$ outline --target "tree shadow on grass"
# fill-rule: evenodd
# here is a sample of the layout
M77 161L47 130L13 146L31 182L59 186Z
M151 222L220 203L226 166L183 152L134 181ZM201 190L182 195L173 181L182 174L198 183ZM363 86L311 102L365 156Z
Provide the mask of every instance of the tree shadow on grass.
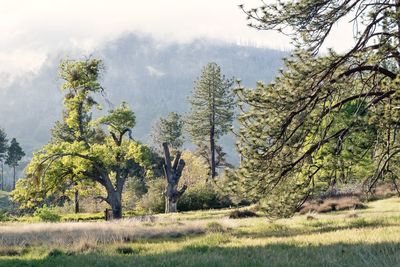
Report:
M43 259L38 260L24 259L0 259L0 266L30 266L34 267L49 266L71 266L75 267L84 266L108 266L112 267L131 266L203 266L211 267L216 266L303 266L311 267L330 266L344 266L365 267L372 266L387 267L400 266L400 243L386 242L387 243L367 244L360 243L355 244L340 243L327 245L319 245L299 246L288 244L273 244L262 246L224 247L203 245L189 245L180 250L167 253L158 253L142 254L133 250L121 250L129 253L121 255L114 252L109 256L95 253L68 255L61 251L57 253L53 252Z
M291 227L284 225L280 224L268 223L262 228L256 231L252 230L240 229L233 231L232 235L238 237L262 238L269 237L292 237L312 234L319 233L325 233L338 231L343 230L374 228L381 227L400 226L400 222L396 221L392 222L380 220L381 219L373 220L366 220L362 218L358 218L356 219L350 219L351 221L338 225L333 222L321 222L317 221L304 224L302 228Z

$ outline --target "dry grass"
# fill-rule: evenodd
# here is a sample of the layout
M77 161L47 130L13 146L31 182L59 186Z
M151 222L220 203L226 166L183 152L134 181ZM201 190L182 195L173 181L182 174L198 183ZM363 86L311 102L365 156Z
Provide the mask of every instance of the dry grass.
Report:
M229 210L191 212L165 215L157 215L153 217L107 222L43 223L0 223L0 266L224 266L298 266L397 266L400 261L400 199L394 198L370 203L367 209L357 211L353 210L329 213L300 215L290 219L278 220L272 223L261 217L257 218L229 219Z
M109 222L83 222L49 223L35 223L31 224L11 223L0 226L1 231L0 242L0 246L52 245L59 246L68 246L78 244L83 241L90 244L98 244L122 242L132 241L142 239L149 239L173 237L178 237L184 235L204 233L206 229L206 222L201 223L192 221L180 222L173 220L164 219L154 223L149 222L145 223L135 220L124 219L119 221Z

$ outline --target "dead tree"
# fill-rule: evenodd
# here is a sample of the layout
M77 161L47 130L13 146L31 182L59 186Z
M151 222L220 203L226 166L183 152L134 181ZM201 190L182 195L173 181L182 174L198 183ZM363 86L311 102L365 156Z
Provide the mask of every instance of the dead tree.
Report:
M181 189L178 190L178 184L182 174L183 169L185 165L184 160L180 158L181 154L179 151L177 152L172 166L171 165L171 159L169 149L167 143L163 143L164 155L164 159L165 161L164 166L164 170L165 176L167 183L165 193L165 213L177 212L177 203L182 194L184 193L187 188L186 184L183 185Z

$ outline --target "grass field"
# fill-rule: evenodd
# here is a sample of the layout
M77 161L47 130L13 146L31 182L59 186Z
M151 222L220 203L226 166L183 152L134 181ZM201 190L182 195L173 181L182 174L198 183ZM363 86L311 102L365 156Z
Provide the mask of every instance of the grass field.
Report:
M369 203L367 209L352 211L344 211L326 214L296 216L292 218L269 222L264 218L228 219L228 210L181 213L179 214L150 216L111 222L86 222L32 223L10 222L0 224L0 266L209 266L373 266L400 266L400 198L392 198Z

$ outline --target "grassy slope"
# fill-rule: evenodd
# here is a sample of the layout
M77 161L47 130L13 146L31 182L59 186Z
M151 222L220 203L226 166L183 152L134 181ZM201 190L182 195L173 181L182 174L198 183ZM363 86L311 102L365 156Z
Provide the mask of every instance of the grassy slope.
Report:
M228 211L192 212L175 215L157 215L155 221L139 222L135 221L84 223L34 224L10 223L0 224L0 231L3 235L0 241L0 266L221 266L400 266L400 199L393 198L370 203L368 209L357 211L358 218L348 218L353 211L340 212L315 216L315 220L307 220L305 216L297 216L291 219L280 220L272 223L263 218L254 218L231 220L226 218Z

